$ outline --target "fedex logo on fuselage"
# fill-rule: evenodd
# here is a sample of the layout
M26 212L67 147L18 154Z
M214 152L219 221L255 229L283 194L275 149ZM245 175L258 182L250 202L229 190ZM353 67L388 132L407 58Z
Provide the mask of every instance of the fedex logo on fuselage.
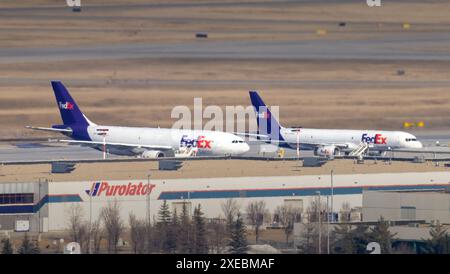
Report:
M145 184L141 182L139 184L135 183L131 183L119 185L111 185L107 182L94 182L90 189L86 190L87 194L92 197L97 196L95 197L104 196L142 196L149 195L156 186L153 184Z
M197 139L193 138L189 138L188 135L183 135L180 141L180 147L194 147L206 149L210 149L212 148L211 146L212 140L208 140L205 136L198 136L198 138Z
M62 109L68 110L72 110L74 108L74 104L69 102L67 102L63 104L62 102L59 102L59 107Z
M371 137L366 133L362 135L361 141L370 144L376 144L380 145L387 144L387 137L383 137L383 135L381 134L375 134L375 136Z

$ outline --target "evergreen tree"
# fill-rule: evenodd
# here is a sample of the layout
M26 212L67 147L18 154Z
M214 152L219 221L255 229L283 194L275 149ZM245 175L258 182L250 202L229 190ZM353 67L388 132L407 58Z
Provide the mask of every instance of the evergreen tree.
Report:
M241 216L238 212L238 214L237 219L233 226L232 233L231 231L230 252L232 254L243 254L247 253L248 249L248 245L246 237L247 232Z
M182 254L188 254L192 253L192 226L187 207L186 203L183 203L183 206L180 218L180 226L178 238L178 252Z
M39 247L31 242L29 239L27 234L25 234L25 236L20 247L18 251L19 254L39 254L40 252Z
M226 227L224 223L222 223L220 218L218 218L207 224L207 231L209 231L208 236L208 238L210 242L210 253L213 253L218 254L222 253L225 247L229 241L226 234Z
M164 200L163 203L160 208L158 214L158 221L157 225L158 229L158 235L157 240L158 238L160 248L164 253L168 253L172 251L171 248L172 246L170 242L171 241L170 237L169 226L171 222L171 214L166 200Z
M351 230L351 232L350 232L352 236L353 242L354 253L361 254L365 254L367 253L367 249L366 249L369 242L371 242L370 236L367 225L357 225L355 229Z
M351 225L343 223L335 227L335 228L333 232L336 238L336 241L334 245L334 251L335 253L346 254L353 254L354 252L354 245L352 231Z
M167 231L167 240L166 244L168 249L170 253L175 253L177 249L177 242L179 230L179 222L176 210L175 209L172 215L171 225Z
M194 224L194 245L193 252L196 254L207 254L208 252L208 243L206 237L206 228L205 221L203 215L204 215L202 211L201 210L201 205L199 204L197 208L194 211L194 216L193 220Z
M229 214L226 217L226 224L225 228L226 230L226 234L229 239L231 239L231 237L234 225L234 219L233 215Z
M354 228L348 224L341 224L333 230L336 239L334 245L334 253L351 254L366 254L368 250L366 250L368 243L373 241L371 233L368 230L368 225L358 225Z
M426 243L426 248L425 253L438 254L448 254L449 252L448 248L449 246L449 239L447 230L438 222L437 224L432 226L429 233L430 233L431 239L429 239Z
M164 200L162 204L158 213L158 223L162 224L167 227L171 221L171 214L169 209L169 205L168 205L166 200Z
M2 254L13 254L13 248L12 250L11 240L10 242L9 238L5 238L4 240L3 238L1 242L3 246L2 249Z
M385 220L382 216L379 221L374 227L370 229L369 237L371 241L379 243L381 248L381 253L384 254L388 254L392 253L392 241L396 234L391 234L389 230L389 222Z
M302 241L300 243L297 247L298 248L300 253L305 254L313 254L317 253L317 247L314 240L318 237L318 234L315 228L317 226L313 223L308 223L304 225L304 229L301 234Z

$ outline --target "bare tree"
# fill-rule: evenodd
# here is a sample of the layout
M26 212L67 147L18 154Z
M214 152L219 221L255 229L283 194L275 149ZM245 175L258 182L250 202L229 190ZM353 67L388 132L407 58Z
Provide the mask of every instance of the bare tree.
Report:
M226 225L227 230L226 231L229 237L231 234L231 229L233 224L234 218L238 213L240 211L240 207L236 200L230 199L228 199L221 205L222 211L226 220L227 226Z
M138 220L134 214L130 212L129 216L130 234L130 235L132 246L134 253L140 253L140 254L144 253L146 246L146 241L147 227L148 229L146 222L142 220Z
M311 202L309 206L306 210L308 217L308 221L312 223L317 222L318 222L319 218L324 222L325 222L327 217L326 214L327 205L323 202L321 202L319 207L319 201L317 197L315 197Z
M227 199L224 203L221 204L222 211L224 215L225 218L227 218L230 216L236 216L239 211L240 207L236 200L229 198L231 199Z
M103 231L101 227L101 221L100 219L91 224L83 218L84 214L83 209L80 205L72 205L67 211L68 221L71 240L80 244L80 248L82 252L87 254L93 252L98 253L100 249L100 243L103 237ZM91 245L92 241L94 250L93 251Z
M316 253L316 247L314 239L317 238L316 227L313 223L307 223L302 226L303 230L301 234L301 241L299 247L301 253L306 254L312 254Z
M340 217L341 222L348 222L350 221L350 217L351 209L350 203L346 202L345 201L342 205L340 212L341 218Z
M80 225L83 220L83 211L82 207L78 204L72 204L66 211L66 216L68 216L68 223L70 232L70 236L73 242L79 242L79 231Z
M286 238L286 244L289 243L289 238L293 231L294 223L294 222L299 221L301 214L301 209L296 207L293 207L289 205L285 205L281 206L277 206L275 213L277 216L279 221L282 225L284 228L284 230Z
M102 218L104 223L108 242L108 252L112 252L117 253L117 246L120 236L123 232L124 226L123 222L120 217L120 208L118 203L115 201L111 203L108 203L107 207L102 208L101 213Z
M249 203L247 207L246 212L247 218L249 222L253 227L255 232L255 240L257 244L259 242L258 241L260 233L260 228L263 224L265 219L268 215L269 214L267 208L266 210L266 205L265 201L261 200L262 201L254 201Z
M81 251L82 251L85 253L89 253L89 248L90 234L90 230L89 223L86 221L85 221L81 223L79 227L79 242Z
M92 252L96 254L100 253L101 241L103 240L104 236L104 230L101 223L101 216L99 216L99 218L90 225L90 240L92 240L93 248Z
M327 209L327 203L322 201L319 203L319 197L314 197L306 210L308 218L308 227L311 238L312 241L308 241L308 245L303 246L303 253L318 253L323 250L327 250L327 241L325 237L327 234L327 227L326 225L328 216L327 215L328 210ZM330 235L330 243L332 243L333 235ZM306 239L306 235L303 235L303 239ZM319 241L319 238L323 238L323 240ZM323 237L320 236L323 235Z
M68 208L67 213L71 240L80 244L81 250L86 250L86 246L88 245L89 237L89 225L85 221L83 217L84 215L83 208L78 204L73 204Z

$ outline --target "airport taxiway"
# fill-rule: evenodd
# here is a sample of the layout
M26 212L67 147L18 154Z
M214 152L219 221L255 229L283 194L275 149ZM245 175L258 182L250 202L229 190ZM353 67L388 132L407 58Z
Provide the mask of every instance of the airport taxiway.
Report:
M94 149L77 145L69 145L60 143L48 142L19 142L15 143L6 143L0 144L0 162L31 161L69 160L73 161L80 160L94 160L103 158L103 153ZM450 133L446 131L435 131L427 132L416 132L415 134L424 145L424 149L437 152L437 154L429 153L424 153L424 157L446 158L450 158L450 148L448 144L450 141ZM258 156L276 156L276 147L271 145L261 144L250 143L250 151L241 156L255 157ZM406 153L402 152L395 152L393 157L413 157L418 154L410 152ZM285 157L294 157L298 154L295 149L285 149ZM313 152L309 150L300 150L301 157L308 157L313 156ZM108 159L114 159L127 158L126 156L108 155L107 156ZM436 146L436 141L439 141L440 146ZM265 155L261 151L266 151Z
M125 44L65 47L27 48L0 48L0 63L32 62L66 61L75 60L95 60L133 58L162 58L169 59L173 58L242 59L276 59L299 60L305 59L324 60L353 60L357 59L370 60L425 60L430 61L437 60L441 61L450 59L448 51L442 50L442 44L450 44L450 33L436 32L438 33L405 33L400 37L396 34L387 34L381 38L373 39L321 40L253 41L198 41L181 43L135 44ZM408 46L404 46L407 40Z

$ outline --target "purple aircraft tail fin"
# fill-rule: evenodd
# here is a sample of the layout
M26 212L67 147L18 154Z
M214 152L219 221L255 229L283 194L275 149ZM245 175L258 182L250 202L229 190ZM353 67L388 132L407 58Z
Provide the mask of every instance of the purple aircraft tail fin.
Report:
M53 88L56 99L57 105L60 111L61 117L64 125L57 125L52 127L57 128L71 128L73 132L71 137L75 139L82 140L90 140L89 136L87 132L87 128L91 123L83 114L79 108L75 101L71 96L68 91L63 84L59 81L52 81L51 83Z
M271 139L275 140L284 141L284 139L280 132L282 127L278 122L276 118L272 116L271 112L256 91L249 91L250 99L256 113L258 132L260 134L268 135Z
M86 119L73 98L71 96L65 87L61 82L57 81L52 81L51 83L53 88L56 99L57 105L60 111L61 117L63 121L64 125L70 126L71 125L76 125L85 126L90 125Z

